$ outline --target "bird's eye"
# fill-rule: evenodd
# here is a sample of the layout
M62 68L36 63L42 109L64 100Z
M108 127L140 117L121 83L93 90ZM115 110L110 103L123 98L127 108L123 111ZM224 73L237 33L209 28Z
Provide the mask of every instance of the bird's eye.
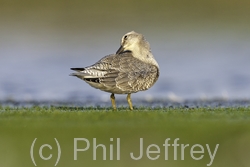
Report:
M127 39L127 35L125 35L124 38L125 41Z

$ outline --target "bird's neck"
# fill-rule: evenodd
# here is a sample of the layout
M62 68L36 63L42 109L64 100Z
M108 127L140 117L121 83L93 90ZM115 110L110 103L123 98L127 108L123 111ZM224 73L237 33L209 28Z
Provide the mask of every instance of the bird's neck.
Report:
M134 48L132 53L134 57L146 63L148 63L156 66L159 67L159 66L150 50L137 47L138 48Z

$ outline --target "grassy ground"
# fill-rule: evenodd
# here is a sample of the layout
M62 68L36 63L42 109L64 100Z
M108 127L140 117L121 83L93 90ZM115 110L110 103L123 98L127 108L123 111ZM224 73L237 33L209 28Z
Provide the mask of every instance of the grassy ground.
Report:
M117 166L121 167L130 166L172 166L176 167L181 166L196 166L198 167L210 165L215 167L228 166L226 167L246 166L250 165L249 155L250 151L250 108L172 108L138 108L131 112L125 108L120 108L115 112L108 108L55 107L34 107L28 108L0 107L0 166L8 167L21 166L34 166L30 156L30 149L33 141L37 138L35 142L33 150L34 160L37 166L54 166L57 160L58 150L56 142L54 138L56 138L61 148L61 156L57 166ZM97 144L103 144L106 148L107 160L103 160L103 154L101 146L96 149L96 160L94 160L94 138ZM169 137L169 144L173 144L175 139L180 144L177 148L176 153L173 146L169 146L167 152L163 145ZM133 153L134 157L139 157L140 153L140 137L143 141L143 157L139 160L133 160L130 153ZM77 159L74 161L74 146L83 149L87 147L89 141L89 149L85 151L81 151L77 152ZM206 143L213 154L217 144L219 144L217 151L212 162ZM201 147L195 147L194 151L201 151L191 155L191 147L196 144L200 144ZM154 153L148 153L149 157L154 158L159 157L155 160L150 160L147 156L147 147L149 151L157 151ZM85 141L78 141L76 146L73 141L77 138L85 138ZM51 159L47 160L41 159L39 155L39 149L44 159L52 155ZM189 144L184 151L181 148L181 144L185 145ZM49 144L51 148L47 145L42 149L42 144ZM110 152L113 152L113 160L111 160ZM201 160L193 160L192 155ZM156 144L149 148L150 144ZM116 157L120 153L120 158Z

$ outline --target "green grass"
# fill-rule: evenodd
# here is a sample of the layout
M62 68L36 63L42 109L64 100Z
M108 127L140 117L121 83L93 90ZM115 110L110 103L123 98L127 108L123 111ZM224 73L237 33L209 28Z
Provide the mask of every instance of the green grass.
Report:
M250 108L161 108L136 108L133 112L125 108L119 108L116 112L109 108L59 107L36 107L26 108L4 107L0 107L0 166L34 166L30 157L30 147L35 138L37 138L34 149L34 156L37 166L54 166L57 158L57 147L54 138L56 138L60 144L61 150L61 157L57 166L117 166L121 167L130 166L175 166L206 166L210 163L210 158L206 148L206 144L210 145L212 152L217 144L219 144L218 150L213 161L212 166L225 166L229 167L250 165L249 155L250 151ZM184 153L185 158L181 161L181 147L177 148L177 160L174 160L174 151L173 147L169 147L168 154L168 160L165 160L165 150L163 145L166 138L170 138L169 144L173 144L175 138L179 138L178 144L189 144ZM77 160L74 160L74 138L85 138L89 140L90 146L89 150L78 153ZM199 144L204 146L204 157L200 160L192 160L190 153L190 147L195 144ZM151 144L156 144L160 147L159 159L155 160L149 160L146 155L147 146ZM102 160L102 148L97 148L97 160L93 160L93 138L96 138L97 144L105 144L107 151L107 160ZM129 156L132 151L135 156L139 156L139 138L143 138L144 157L140 160L134 160ZM43 154L46 158L51 154L52 158L46 161L39 158L39 148L44 144L49 144L53 147L51 151L47 146L43 150ZM116 160L116 144L117 138L120 138L120 160ZM110 145L114 146L114 160L109 160ZM86 143L82 141L78 143L78 148L86 148ZM159 155L151 153L152 157ZM109 141L111 137L115 141ZM197 158L201 155L196 153ZM155 147L150 150L156 150Z

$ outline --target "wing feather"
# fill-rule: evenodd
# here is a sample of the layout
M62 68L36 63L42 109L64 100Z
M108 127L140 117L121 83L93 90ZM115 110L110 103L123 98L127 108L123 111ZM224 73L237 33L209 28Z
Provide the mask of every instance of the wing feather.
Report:
M112 90L115 90L114 93L131 93L136 92L142 90L146 90L152 86L156 81L159 75L159 69L154 65L142 62L142 61L134 57L131 52L124 52L126 53L116 55L114 54L106 56L93 65L83 68L71 68L78 72L71 74L83 79L90 84L93 81L97 81L98 79L98 84L92 84L92 86L96 87L105 91L112 92ZM90 77L92 79L86 79Z

